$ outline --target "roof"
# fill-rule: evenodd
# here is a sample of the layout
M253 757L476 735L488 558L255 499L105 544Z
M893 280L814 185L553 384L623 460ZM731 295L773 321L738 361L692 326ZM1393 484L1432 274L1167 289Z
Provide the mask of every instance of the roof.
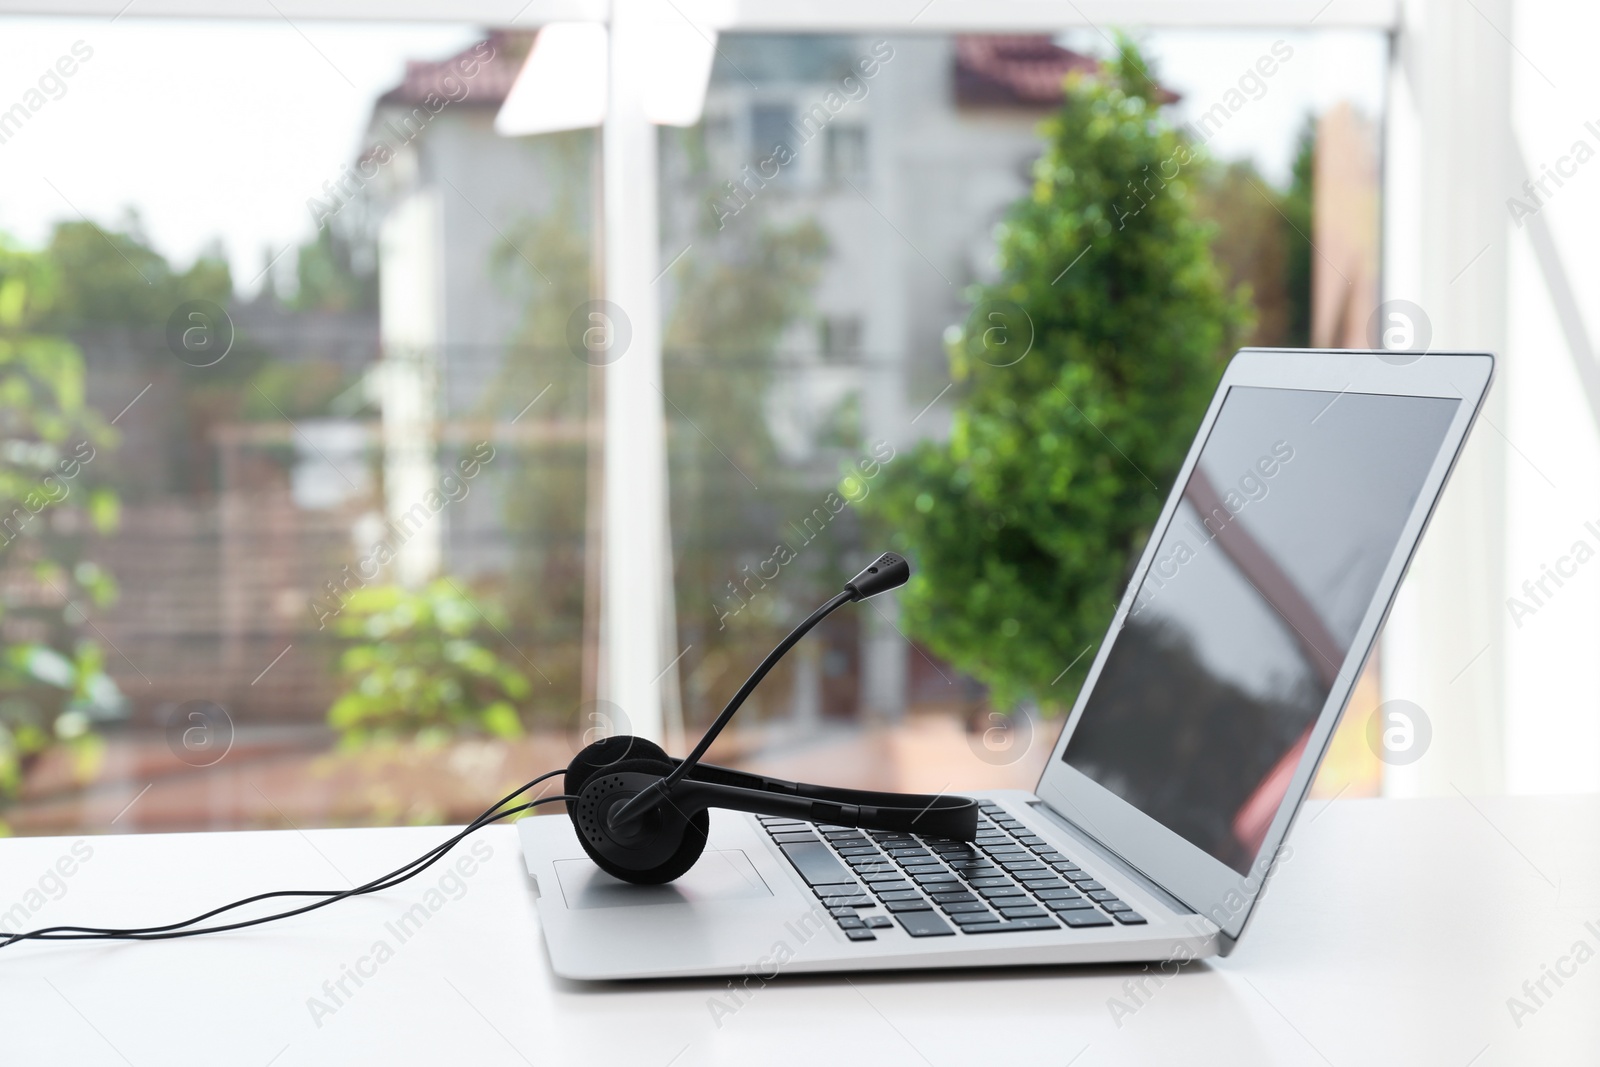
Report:
M954 99L957 106L1048 110L1062 104L1064 78L1072 71L1095 73L1101 69L1101 61L1056 45L1049 35L959 35L955 37ZM445 59L436 61L408 60L402 81L379 98L377 105L420 106L431 95L443 98L459 97L462 80L471 87L459 105L498 106L504 102L535 39L532 32L496 30L478 42ZM1178 99L1177 95L1161 87L1158 100L1168 104ZM486 44L493 52L487 63L479 59ZM476 65L473 75L464 74Z
M487 37L443 60L433 61L407 60L405 73L400 83L383 94L376 103L379 108L388 105L419 106L431 95L447 99L460 96L460 85L463 81L470 87L468 95L460 100L459 105L498 106L503 103L524 62L533 41L533 33L497 30L489 33ZM484 45L492 49L491 58L485 63L480 59ZM477 67L470 77L465 73Z
M956 106L1043 109L1058 107L1064 99L1063 81L1070 72L1097 73L1102 67L1100 60L1060 47L1048 35L961 35L956 38L954 69L954 95ZM1157 101L1170 104L1178 99L1177 94L1158 86Z

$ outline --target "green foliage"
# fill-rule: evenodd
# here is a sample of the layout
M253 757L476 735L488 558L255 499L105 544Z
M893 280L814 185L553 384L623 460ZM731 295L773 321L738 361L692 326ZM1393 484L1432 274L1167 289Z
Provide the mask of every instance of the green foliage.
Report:
M85 369L77 347L41 326L56 313L64 292L60 274L46 255L24 251L0 236L0 571L7 579L0 605L0 799L16 793L26 763L57 743L69 744L84 758L98 750L89 728L93 720L115 716L123 710L124 699L104 670L98 647L78 634L84 620L74 605L104 606L115 597L112 578L85 557L88 538L95 533L107 534L117 525L119 506L115 493L97 482L93 459L115 443L115 433L85 401Z
M55 270L58 291L51 303L45 325L60 333L109 326L163 328L174 309L185 300L204 299L226 307L232 296L231 276L226 262L218 255L201 256L187 271L177 271L137 233L136 219L126 232L106 230L90 221L57 223L45 255Z
M1291 304L1287 344L1302 347L1310 344L1311 322L1312 249L1310 236L1313 224L1313 184L1316 120L1308 114L1299 135L1290 188L1284 197L1283 213L1291 226L1286 234L1287 254L1285 281Z
M1196 214L1215 225L1211 249L1228 287L1249 298L1254 308L1254 327L1239 340L1241 344L1264 346L1305 345L1305 337L1292 332L1302 310L1309 314L1309 292L1294 291L1288 251L1297 242L1304 243L1286 219L1290 198L1272 186L1247 159L1201 170L1195 183Z
M337 634L353 643L340 655L339 670L342 692L328 711L329 722L347 745L412 736L425 741L442 741L466 732L509 738L519 736L523 729L518 707L532 692L528 677L501 658L504 613L492 603L481 606L444 578L416 591L397 586L371 586L352 593L335 625Z
M365 246L359 233L351 233L348 226L338 224L339 215L318 230L314 238L300 246L296 262L297 290L289 305L296 311L361 311L376 312L378 305L378 280L375 256L361 254Z
M78 642L70 658L48 645L36 642L0 645L0 749L0 798L13 797L22 784L22 773L28 763L54 746L63 746L72 754L79 777L91 775L103 752L103 742L93 731L94 722L121 714L126 700L105 670L101 650L91 641Z
M594 382L604 372L581 361L567 348L566 331L569 316L590 298L591 246L589 180L594 132L574 131L538 137L527 148L542 154L552 198L547 211L513 221L490 263L498 283L523 301L523 316L502 365L484 401L484 416L509 419L536 397L541 397L518 426L541 424L578 431L566 437L520 442L515 457L494 472L512 545L506 603L516 634L527 635L545 649L562 649L549 668L553 690L546 705L566 715L581 702L580 653L585 597L585 558L589 448L584 432Z
M786 488L763 406L773 386L772 358L781 334L804 310L826 250L822 229L808 219L773 223L765 199L745 209L721 231L703 204L722 176L709 173L694 130L682 134L691 169L682 191L700 223L691 249L659 283L666 292L663 366L676 591L685 644L696 643L696 657L721 655L731 633L719 633L713 599L738 572L732 561L743 551L771 554L776 516L803 515L821 494L812 488L802 499ZM552 197L548 210L511 225L493 263L501 280L525 298L524 318L486 404L511 415L549 386L522 426L538 421L571 427L587 418L592 387L607 371L582 363L567 345L568 318L591 297L591 242L589 228L590 133L541 137ZM516 537L508 602L520 633L534 632L543 643L576 643L584 608L588 442L571 438L524 445L516 464L505 467L507 522ZM578 676L551 673L560 693L550 706L571 709L581 700ZM751 644L770 643L765 631L740 635ZM752 531L743 543L729 544L729 531ZM762 487L755 500L745 474Z
M903 599L906 629L935 652L988 685L998 707L1031 698L1054 710L1070 702L1091 658L1079 654L1099 640L1236 338L1248 324L1244 301L1226 291L1208 246L1211 233L1195 216L1191 187L1204 165L1157 112L1153 84L1137 49L1125 41L1122 54L1097 77L1071 76L1063 108L1042 127L1047 147L1035 167L1033 193L1013 207L999 233L1000 279L971 291L979 314L950 342L951 369L965 391L948 443L924 443L888 468L883 487L866 504L918 566ZM997 320L1013 333L1031 328L1033 345L1025 359L994 345Z
M680 133L686 171L676 194L700 222L689 252L671 270L662 375L669 435L668 461L674 573L680 645L694 645L693 661L687 663L683 713L690 724L714 714L742 679L744 672L787 630L796 607L828 595L816 576L840 569L837 559L848 519L799 555L778 581L727 622L720 617L744 603L729 585L773 555L777 541L796 543L787 523L803 519L825 497L816 474L785 462L772 432L770 405L783 395L785 383L775 365L781 336L810 310L811 294L830 250L822 227L804 211L802 197L787 198L781 183L764 190L733 216L721 219L707 206L725 195L726 174L711 170L702 127ZM793 664L782 664L762 688L767 695L786 692ZM743 714L758 719L769 696L757 691Z

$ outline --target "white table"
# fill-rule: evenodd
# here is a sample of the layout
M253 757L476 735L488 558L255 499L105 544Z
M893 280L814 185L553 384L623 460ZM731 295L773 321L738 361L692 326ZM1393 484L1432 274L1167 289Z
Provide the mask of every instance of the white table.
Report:
M552 977L513 829L484 830L470 874L440 881L442 866L383 896L351 900L285 923L208 938L158 943L15 945L0 952L0 1064L10 1065L458 1065L872 1065L1105 1064L1542 1065L1600 1063L1600 797L1340 802L1308 807L1290 843L1293 851L1234 956L1191 968L1159 985L1136 967L778 979L735 1007L722 980L581 986ZM46 874L72 852L72 838L0 841L0 908L43 901L32 921L125 926L171 920L265 888L339 888L397 866L445 836L440 828L85 837L59 885ZM1539 981L1546 965L1569 972L1536 1006L1522 986ZM1534 1009L1514 1019L1506 1001L1516 995ZM420 902L403 940L392 925ZM60 899L25 896L43 881ZM1594 958L1568 956L1583 941Z

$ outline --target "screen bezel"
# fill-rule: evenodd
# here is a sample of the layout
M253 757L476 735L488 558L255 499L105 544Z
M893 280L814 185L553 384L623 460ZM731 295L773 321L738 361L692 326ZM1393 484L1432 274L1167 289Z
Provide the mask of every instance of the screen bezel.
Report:
M1421 356L1373 351L1241 349L1229 363L1107 630L1036 790L1040 799L1195 911L1209 918L1222 930L1224 953L1239 938L1342 714L1493 377L1494 356L1480 352L1429 353ZM1256 865L1242 875L1063 761L1063 755L1164 534L1175 513L1191 473L1230 390L1236 386L1323 391L1332 399L1347 392L1460 399L1458 406L1332 688L1317 717L1305 749L1263 843Z

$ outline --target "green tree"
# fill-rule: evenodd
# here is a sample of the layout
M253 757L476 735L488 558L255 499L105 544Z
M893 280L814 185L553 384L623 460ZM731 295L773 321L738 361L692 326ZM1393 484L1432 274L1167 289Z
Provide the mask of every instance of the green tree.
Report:
M85 401L85 363L74 344L44 329L62 295L61 276L47 256L22 250L0 237L0 575L5 575L5 595L0 601L0 800L16 793L27 765L54 744L67 744L86 760L99 751L90 726L123 711L124 699L104 670L101 649L82 632L85 620L79 609L108 604L116 594L112 578L86 557L89 537L110 532L118 522L118 500L91 468L96 456L116 443L114 432Z
M1285 233L1286 253L1285 288L1288 294L1290 308L1287 344L1302 347L1310 345L1311 325L1312 248L1314 155L1316 136L1316 119L1308 114L1299 135L1290 188L1284 197L1283 212L1289 223Z
M1211 232L1193 210L1192 187L1204 164L1158 112L1153 79L1136 47L1124 40L1120 55L1095 76L1070 75L1062 109L1042 126L1046 149L1035 167L1032 193L1013 207L999 232L1000 278L971 292L976 313L949 345L952 372L965 390L948 443L924 443L893 465L867 505L918 567L904 594L905 624L917 640L988 685L997 706L1032 698L1051 710L1070 701L1091 659L1079 654L1099 640L1217 381L1223 359L1249 323L1244 299L1227 292L1209 248ZM1024 333L1032 349L1018 360Z

